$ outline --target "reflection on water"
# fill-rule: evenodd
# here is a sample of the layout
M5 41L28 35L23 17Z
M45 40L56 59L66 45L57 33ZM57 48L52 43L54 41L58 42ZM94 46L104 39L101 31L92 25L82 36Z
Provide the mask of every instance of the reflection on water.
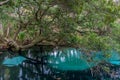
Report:
M84 53L83 53L78 50L71 48L67 49L64 49L58 52L57 56L55 51L55 55L53 55L49 56L49 59L48 59L50 66L51 66L58 69L63 70L73 70L71 71L76 70L78 70L76 71L81 70L85 70L93 67L97 65L98 63L98 62L94 60L95 61L91 60L91 61L87 58L89 57L84 56Z
M41 53L41 52L38 48L37 50L31 49L30 49L27 51L21 52L25 55L22 56L26 56L27 60L25 61L21 64L19 66L9 67L2 65L3 60L7 58L13 57L15 56L8 54L10 53L4 52L5 53L0 55L0 80L117 80L118 79L120 74L119 67L119 66L114 67L109 64L97 63L97 66L95 61L93 66L93 63L91 63L91 58L90 60L85 58L88 58L85 56L81 56L83 53L74 49L65 49L57 51L56 50L52 52L48 53L48 52ZM112 70L110 70L106 67L108 67ZM97 57L97 60L101 60L99 59ZM92 60L94 60L94 62L96 58ZM49 53L49 58L48 56ZM50 64L45 64L48 63ZM108 78L110 79L107 79Z

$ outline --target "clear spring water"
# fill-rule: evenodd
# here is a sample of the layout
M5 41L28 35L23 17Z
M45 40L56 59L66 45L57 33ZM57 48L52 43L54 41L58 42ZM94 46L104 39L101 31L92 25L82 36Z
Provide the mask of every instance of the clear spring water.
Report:
M120 80L120 71L119 66L114 66L110 64L107 63L105 64L98 63L99 61L93 65L86 65L87 62L88 64L88 60L86 63L86 60L83 61L83 57L81 62L80 52L79 55L78 55L75 50L54 51L50 53L45 52L44 54L40 54L42 53L38 50L29 50L25 52L22 53L26 54L23 56L26 56L32 59L33 60L28 60L16 66L17 65L10 67L11 66L7 67L8 66L3 65L3 61L8 58L17 56L19 55L10 55L9 53L5 52L3 52L5 53L0 55L0 80ZM49 55L47 54L51 54L50 57L46 56L45 55ZM52 63L57 63L57 66L56 64L52 65L54 64ZM41 60L41 58L45 58L42 60ZM49 64L44 64L46 63L51 63ZM71 54L66 54L66 53L70 53ZM41 61L44 62L42 64ZM101 59L96 59L99 60ZM43 57L44 55L45 57Z

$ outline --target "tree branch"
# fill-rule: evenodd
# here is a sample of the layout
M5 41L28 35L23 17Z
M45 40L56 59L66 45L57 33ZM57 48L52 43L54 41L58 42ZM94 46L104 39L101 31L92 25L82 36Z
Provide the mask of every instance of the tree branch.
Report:
M9 2L9 0L4 1L0 2L0 6L1 6Z

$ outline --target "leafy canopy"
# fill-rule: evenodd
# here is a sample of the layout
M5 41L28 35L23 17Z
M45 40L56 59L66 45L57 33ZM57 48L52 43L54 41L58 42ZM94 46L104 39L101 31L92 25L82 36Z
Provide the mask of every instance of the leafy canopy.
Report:
M0 23L1 21L0 32L1 36L0 41L1 44L7 44L7 47L12 46L16 49L23 49L31 47L35 45L46 45L59 46L74 47L83 48L81 49L96 51L114 49L120 52L120 43L119 39L120 29L119 25L120 9L120 5L115 3L113 0L8 0L8 2L3 5L0 6ZM5 0L1 0L1 2L3 1Z

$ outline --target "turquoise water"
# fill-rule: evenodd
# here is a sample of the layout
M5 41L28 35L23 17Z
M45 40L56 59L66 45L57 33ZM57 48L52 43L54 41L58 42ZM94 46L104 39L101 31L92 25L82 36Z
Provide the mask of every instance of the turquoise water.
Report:
M49 53L48 52L40 53L42 52L38 49L36 50L30 49L24 52L21 53L25 54L20 57L19 56L21 55L10 55L10 53L8 52L4 52L4 54L1 54L0 57L1 62L0 63L0 80L119 80L120 72L119 65L116 65L116 64L114 61L115 65L111 65L113 64L106 62L109 61L111 60L109 57L109 60L104 59L104 57L99 54L96 54L99 56L92 58L88 58L82 54L84 54L84 53L75 49L71 48L73 49L65 49L57 51L56 50ZM7 63L7 66L4 61L6 60L9 59L12 61L8 62L13 65L12 66ZM119 58L114 58L116 55L112 55L112 60L115 60L115 59L119 60ZM21 58L27 55L27 58L25 57L27 59ZM106 60L107 61L104 63L102 62ZM95 56L94 54L93 56ZM118 57L118 54L117 56Z

